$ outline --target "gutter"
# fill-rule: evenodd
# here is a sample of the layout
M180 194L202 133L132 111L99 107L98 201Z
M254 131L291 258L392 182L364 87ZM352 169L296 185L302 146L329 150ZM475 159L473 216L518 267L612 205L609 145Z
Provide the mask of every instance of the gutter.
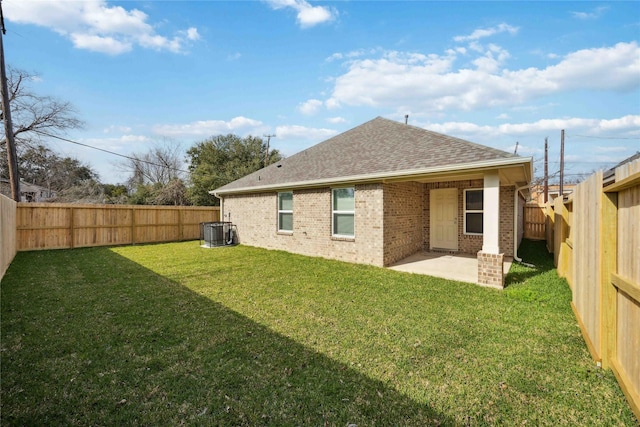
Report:
M518 223L517 219L518 215L518 195L520 191L531 186L531 183L523 186L516 188L514 194L514 251L513 256L514 260L518 262L522 262L522 259L518 257L517 253L518 247ZM524 222L524 216L523 219Z
M219 198L218 194L234 194L255 192L273 190L284 188L290 189L295 188L316 187L334 184L349 184L375 182L391 179L407 178L412 179L419 179L433 174L452 173L463 171L478 172L489 169L494 169L498 167L523 165L529 164L529 169L532 170L532 157L517 157L509 159L502 159L456 165L448 165L431 168L392 172L380 172L372 174L364 174L351 176L293 182L288 182L258 186L246 187L236 189L222 190L213 190L208 192Z

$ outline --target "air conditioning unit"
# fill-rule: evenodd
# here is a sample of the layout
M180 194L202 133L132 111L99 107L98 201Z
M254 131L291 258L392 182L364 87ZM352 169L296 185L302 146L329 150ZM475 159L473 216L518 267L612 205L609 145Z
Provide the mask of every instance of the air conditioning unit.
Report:
M236 226L230 222L206 222L204 223L200 223L200 240L201 246L209 248L214 247L229 246L236 245L238 241L237 237Z

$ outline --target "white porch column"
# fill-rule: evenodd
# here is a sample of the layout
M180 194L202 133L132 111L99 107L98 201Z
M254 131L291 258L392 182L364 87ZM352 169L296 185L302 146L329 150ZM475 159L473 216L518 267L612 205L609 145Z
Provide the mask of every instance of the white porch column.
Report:
M499 241L499 219L500 205L499 201L500 185L499 177L497 172L491 172L484 175L483 208L483 241L482 252L489 254L500 254Z

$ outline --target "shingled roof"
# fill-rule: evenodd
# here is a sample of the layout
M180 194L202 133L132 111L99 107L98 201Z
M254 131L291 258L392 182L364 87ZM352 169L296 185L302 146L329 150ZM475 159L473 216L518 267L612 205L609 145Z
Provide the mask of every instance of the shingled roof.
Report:
M372 120L253 173L212 191L215 194L226 194L273 189L293 188L307 185L324 183L334 185L340 182L355 182L359 180L401 176L445 168L458 169L477 164L514 164L530 160L506 152L460 139L380 117Z

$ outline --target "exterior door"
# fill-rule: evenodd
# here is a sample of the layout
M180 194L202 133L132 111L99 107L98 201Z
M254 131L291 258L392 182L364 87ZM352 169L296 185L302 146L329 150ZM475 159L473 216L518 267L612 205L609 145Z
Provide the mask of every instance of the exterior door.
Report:
M451 189L434 189L430 190L430 249L435 249L458 250L458 188Z

